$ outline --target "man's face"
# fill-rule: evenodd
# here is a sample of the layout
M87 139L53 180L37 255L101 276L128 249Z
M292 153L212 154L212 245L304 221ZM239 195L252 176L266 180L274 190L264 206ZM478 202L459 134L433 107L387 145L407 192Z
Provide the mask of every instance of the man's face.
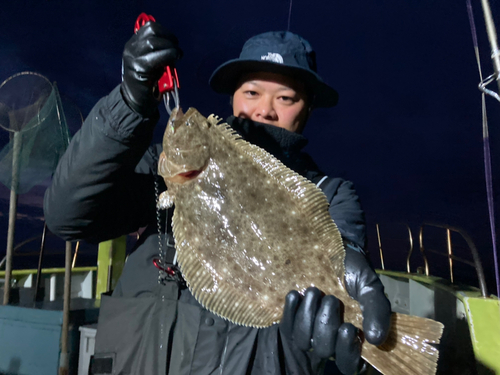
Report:
M247 118L257 122L265 123L292 131L300 133L305 125L309 112L306 100L307 98L304 85L300 82L286 76L280 74L265 72L260 72L256 73L250 73L243 76L233 96L233 114L238 117Z

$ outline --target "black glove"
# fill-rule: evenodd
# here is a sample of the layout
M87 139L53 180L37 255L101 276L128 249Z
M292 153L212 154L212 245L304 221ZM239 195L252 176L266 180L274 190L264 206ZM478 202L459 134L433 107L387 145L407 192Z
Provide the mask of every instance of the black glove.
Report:
M336 297L329 295L324 295L319 289L311 287L306 290L303 299L297 291L290 291L286 297L283 317L280 324L280 330L282 334L301 350L306 351L312 348L318 357L323 358L335 357L338 369L344 374L348 375L357 373L364 363L361 359L360 350L360 341L358 337L358 330L351 323L342 323L339 311L340 303ZM369 265L364 255L351 249L347 248L345 261L346 271L346 286L350 295L360 302L364 320L363 328L366 339L372 344L379 345L384 341L389 331L391 310L389 302L383 293L383 286L376 274Z
M360 353L360 342L357 335L358 331L351 323L341 323L339 310L340 304L338 299L331 295L324 295L318 288L310 287L305 291L303 299L295 289L287 294L285 304L283 316L280 325L280 333L302 351L307 351L312 348L316 356L323 359L335 356L338 369L345 375L355 374L363 363Z
M166 66L174 66L176 60L182 57L182 52L179 48L177 38L172 34L166 31L159 23L153 22L148 22L138 30L126 44L123 53L123 66L121 91L125 101L134 111L144 116L149 116L155 111L160 100L157 86L157 82L162 75Z
M381 345L385 340L389 332L391 319L391 308L390 303L384 293L384 286L373 269L369 264L365 256L357 251L350 249L347 245L346 249L345 268L345 282L346 288L351 297L359 302L363 315L363 330L366 340L373 345Z

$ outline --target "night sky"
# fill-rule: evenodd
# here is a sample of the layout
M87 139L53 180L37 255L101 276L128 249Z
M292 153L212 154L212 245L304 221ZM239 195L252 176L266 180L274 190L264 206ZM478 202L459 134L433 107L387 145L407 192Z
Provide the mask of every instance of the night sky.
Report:
M492 292L494 276L492 244L488 218L483 159L481 117L481 95L477 87L479 80L465 0L416 0L342 1L294 0L292 6L289 29L309 40L317 52L319 74L341 94L338 106L332 109L317 109L312 116L304 133L310 140L307 150L327 175L344 177L354 182L367 215L370 256L375 266L380 268L374 223L381 223L386 267L405 271L406 229L400 223L410 224L417 248L412 259L414 268L422 263L418 254L418 228L422 222L434 222L462 228L471 235L480 252ZM135 20L140 12L148 12L178 36L185 57L177 65L181 83L181 103L184 108L193 106L205 114L215 113L223 117L230 114L229 98L212 93L207 83L210 74L220 63L237 56L244 41L259 32L287 29L290 0L139 1L109 0L72 2L63 0L37 1L3 1L0 16L0 82L21 71L37 72L56 82L68 112L75 113L76 106L85 117L94 104L120 82L122 49L132 33ZM16 244L38 234L42 227L42 198L48 181L19 196L19 213ZM487 98L496 204L498 213L500 183L500 102ZM489 48L479 0L472 0L478 34L484 77L492 73ZM6 244L9 190L2 185L0 189L0 240ZM448 277L445 258L431 256L431 272ZM465 282L476 283L472 268L459 268L458 272ZM444 250L444 232L432 231L433 246ZM50 244L51 251L63 251L63 242L52 237ZM15 268L31 266L28 256L15 259ZM157 128L155 139L160 140L166 119L165 113ZM35 252L38 242L23 247L23 252ZM96 247L89 246L86 251L91 257ZM0 133L1 148L8 138ZM492 1L494 16L498 11L497 2ZM71 132L79 127L71 122ZM1 245L0 258L5 250Z

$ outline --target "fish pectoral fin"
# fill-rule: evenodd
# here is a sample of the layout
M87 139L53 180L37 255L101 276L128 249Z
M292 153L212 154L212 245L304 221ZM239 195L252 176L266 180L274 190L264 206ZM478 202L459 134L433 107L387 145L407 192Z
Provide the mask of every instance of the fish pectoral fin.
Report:
M168 190L161 193L158 199L157 206L157 208L161 210L163 209L167 209L172 207L174 202L174 196L170 194L169 194Z

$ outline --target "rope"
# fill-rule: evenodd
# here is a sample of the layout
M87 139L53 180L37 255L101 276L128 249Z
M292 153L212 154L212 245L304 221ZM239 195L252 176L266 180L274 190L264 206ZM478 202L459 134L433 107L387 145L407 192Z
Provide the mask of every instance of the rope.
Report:
M481 82L479 87L482 92L482 114L483 136L483 145L485 172L486 187L490 226L491 236L492 236L493 254L496 280L497 296L500 296L500 284L499 267L497 254L494 209L493 188L490 147L487 116L485 96L487 94L495 98L500 101L500 97L494 92L485 88L486 84L490 82L489 76L486 83L483 79L477 37L477 35L471 3L471 0L467 0L467 8L471 30L477 65Z

